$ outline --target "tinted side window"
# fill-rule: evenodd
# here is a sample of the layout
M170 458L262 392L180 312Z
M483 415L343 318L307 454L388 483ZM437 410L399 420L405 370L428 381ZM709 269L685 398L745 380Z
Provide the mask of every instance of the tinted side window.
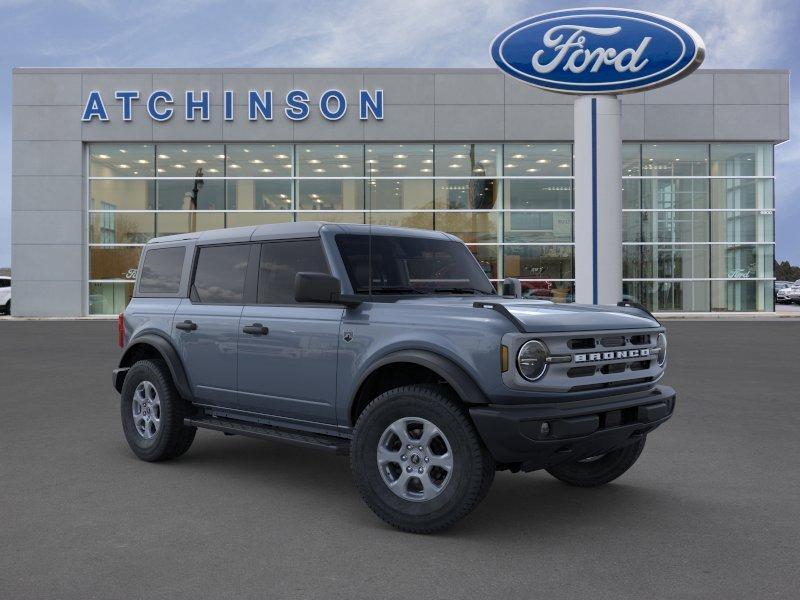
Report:
M0 288L3 288L10 287L10 281L5 279L0 279Z
M203 303L222 304L242 304L248 260L250 251L250 244L239 244L235 245L217 246L200 248L196 266L192 296L193 300Z
M145 294L155 293L162 294L174 294L178 292L185 253L185 246L150 249L146 253L139 281L139 292Z
M294 293L294 287L295 275L299 272L309 272L330 273L320 241L312 240L280 241L264 243L261 250L258 289L258 304L295 304Z

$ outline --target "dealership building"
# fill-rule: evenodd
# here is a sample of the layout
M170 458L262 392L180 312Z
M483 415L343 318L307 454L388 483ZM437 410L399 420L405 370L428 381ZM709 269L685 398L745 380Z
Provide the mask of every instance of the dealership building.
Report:
M304 220L366 223L443 230L463 238L491 279L520 278L526 295L567 303L586 282L575 278L573 96L536 89L493 69L21 69L13 71L12 226L13 314L23 316L73 316L120 313L130 297L142 244L152 237L209 229ZM773 311L774 147L789 138L789 73L775 70L699 70L667 87L622 96L622 274L618 296L640 301L654 311Z

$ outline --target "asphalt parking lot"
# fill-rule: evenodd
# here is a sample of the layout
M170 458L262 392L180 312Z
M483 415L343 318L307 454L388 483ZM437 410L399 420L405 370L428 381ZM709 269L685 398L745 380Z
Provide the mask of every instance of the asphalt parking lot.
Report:
M669 383L680 392L676 417L652 436L638 464L617 482L597 490L571 489L543 473L519 475L500 472L486 500L472 515L444 535L420 536L399 533L384 525L362 504L351 482L346 459L297 447L200 431L192 450L173 463L147 464L134 459L121 434L117 397L109 382L117 356L114 322L0 322L0 598L224 598L549 598L725 598L798 598L800 582L800 397L796 367L800 320L776 322L668 322L670 340Z

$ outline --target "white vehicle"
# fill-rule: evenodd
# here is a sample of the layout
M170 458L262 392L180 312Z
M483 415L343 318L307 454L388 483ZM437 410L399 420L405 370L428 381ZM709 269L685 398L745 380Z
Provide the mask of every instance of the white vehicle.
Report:
M11 278L7 276L0 276L0 313L11 314Z
M800 280L797 280L789 287L779 291L777 300L780 302L795 303L800 303Z

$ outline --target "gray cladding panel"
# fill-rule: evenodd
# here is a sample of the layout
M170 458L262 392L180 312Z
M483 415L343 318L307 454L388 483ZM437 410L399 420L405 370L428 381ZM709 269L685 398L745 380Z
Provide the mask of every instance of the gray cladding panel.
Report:
M12 97L14 106L23 105L83 105L83 100L81 90L81 75L76 73L43 73L32 72L28 73L14 73L12 79Z
M12 137L13 141L22 140L79 140L81 136L81 106L35 106L25 105L15 107L12 116Z
M69 175L82 175L82 143L78 140L75 141L15 141L12 146L12 175L48 176Z
M12 181L12 204L15 211L57 211L61 210L72 211L82 211L85 206L83 187L83 176L13 176Z
M84 311L83 306L87 285L84 281L65 281L61 280L35 281L20 279L15 275L13 286L14 301L12 305L12 315L39 317L56 317L81 315ZM12 263L12 270L16 273L16 268Z
M39 245L15 244L13 248L14 254L14 283L15 289L18 281L53 281L66 280L71 281L80 280L84 277L83 265L84 248L82 244L57 244Z

